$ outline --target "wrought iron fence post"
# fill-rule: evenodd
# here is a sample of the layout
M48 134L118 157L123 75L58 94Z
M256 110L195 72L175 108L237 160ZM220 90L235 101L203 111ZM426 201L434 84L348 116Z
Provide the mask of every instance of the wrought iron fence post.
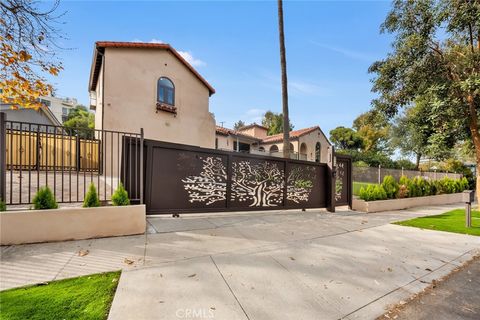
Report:
M0 196L1 200L6 202L6 121L6 114L2 112L0 115Z
M143 193L144 191L143 186L144 188L143 179L144 170L143 168L144 160L143 162L144 142L144 130L142 127L140 130L140 167L140 182L139 180L140 187L139 185L140 191L140 204L143 204L144 202Z

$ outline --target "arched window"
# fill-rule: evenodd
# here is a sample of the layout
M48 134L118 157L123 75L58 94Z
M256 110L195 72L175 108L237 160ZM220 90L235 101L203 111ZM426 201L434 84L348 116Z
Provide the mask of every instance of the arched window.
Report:
M321 160L321 146L320 142L317 142L315 148L315 162L320 162Z
M260 148L259 146L259 151L264 152L265 152L265 148L261 146Z
M157 102L162 103L164 103L173 106L175 105L175 88L173 82L169 79L165 77L160 77L157 83Z
M300 154L307 155L308 151L307 150L307 145L304 143L303 142L300 146L300 151L299 149Z
M279 151L278 147L276 145L272 145L270 148L270 152L273 153L275 153Z

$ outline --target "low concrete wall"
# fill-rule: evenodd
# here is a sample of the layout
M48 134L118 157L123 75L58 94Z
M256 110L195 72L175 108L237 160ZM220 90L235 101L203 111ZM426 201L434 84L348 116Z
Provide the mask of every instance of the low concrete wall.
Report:
M455 193L453 194L448 194L429 196L398 199L387 200L371 201L368 202L363 200L354 198L353 200L352 207L353 210L364 212L378 212L385 211L398 210L410 208L419 206L440 205L447 204L458 203L462 202L462 193Z
M10 211L0 213L0 244L4 245L59 241L73 240L117 236L140 234L144 233L146 228L146 212L145 205L133 205L131 206L116 206L89 208L68 208L48 210Z

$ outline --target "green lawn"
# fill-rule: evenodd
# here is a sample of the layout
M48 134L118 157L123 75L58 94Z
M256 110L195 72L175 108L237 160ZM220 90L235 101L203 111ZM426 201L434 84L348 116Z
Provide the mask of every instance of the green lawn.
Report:
M480 236L480 211L472 211L472 228L465 228L465 209L457 209L438 215L417 218L409 220L397 222L395 224L406 226L418 227L419 228L435 230L452 232Z
M353 182L353 195L354 195L358 196L362 187L366 188L369 185L376 185L375 183L357 182Z
M51 282L43 285L37 285L1 291L0 294L0 319L4 320L21 319L46 319L86 319L107 319L109 311L118 283L120 272L110 272Z

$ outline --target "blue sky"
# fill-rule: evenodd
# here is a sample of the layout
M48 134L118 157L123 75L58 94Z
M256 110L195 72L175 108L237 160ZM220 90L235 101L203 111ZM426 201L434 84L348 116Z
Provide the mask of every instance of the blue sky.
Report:
M59 96L77 97L82 104L89 104L87 87L94 42L100 40L127 41L162 41L189 55L193 65L212 85L218 92L210 99L210 109L215 115L217 123L223 121L225 126L231 127L235 121L241 119L247 122L259 121L262 113L268 110L281 111L280 71L278 42L276 1L248 2L212 1L208 2L158 1L137 2L117 1L63 1L59 9L67 12L60 27L69 39L62 44L71 49L60 52L65 69L54 81ZM296 129L318 125L327 133L338 125L350 126L356 115L369 109L372 97L370 78L367 69L372 62L385 56L390 47L391 36L380 34L379 29L390 7L390 3L385 1L315 1L301 2L285 1L284 8L291 120Z

